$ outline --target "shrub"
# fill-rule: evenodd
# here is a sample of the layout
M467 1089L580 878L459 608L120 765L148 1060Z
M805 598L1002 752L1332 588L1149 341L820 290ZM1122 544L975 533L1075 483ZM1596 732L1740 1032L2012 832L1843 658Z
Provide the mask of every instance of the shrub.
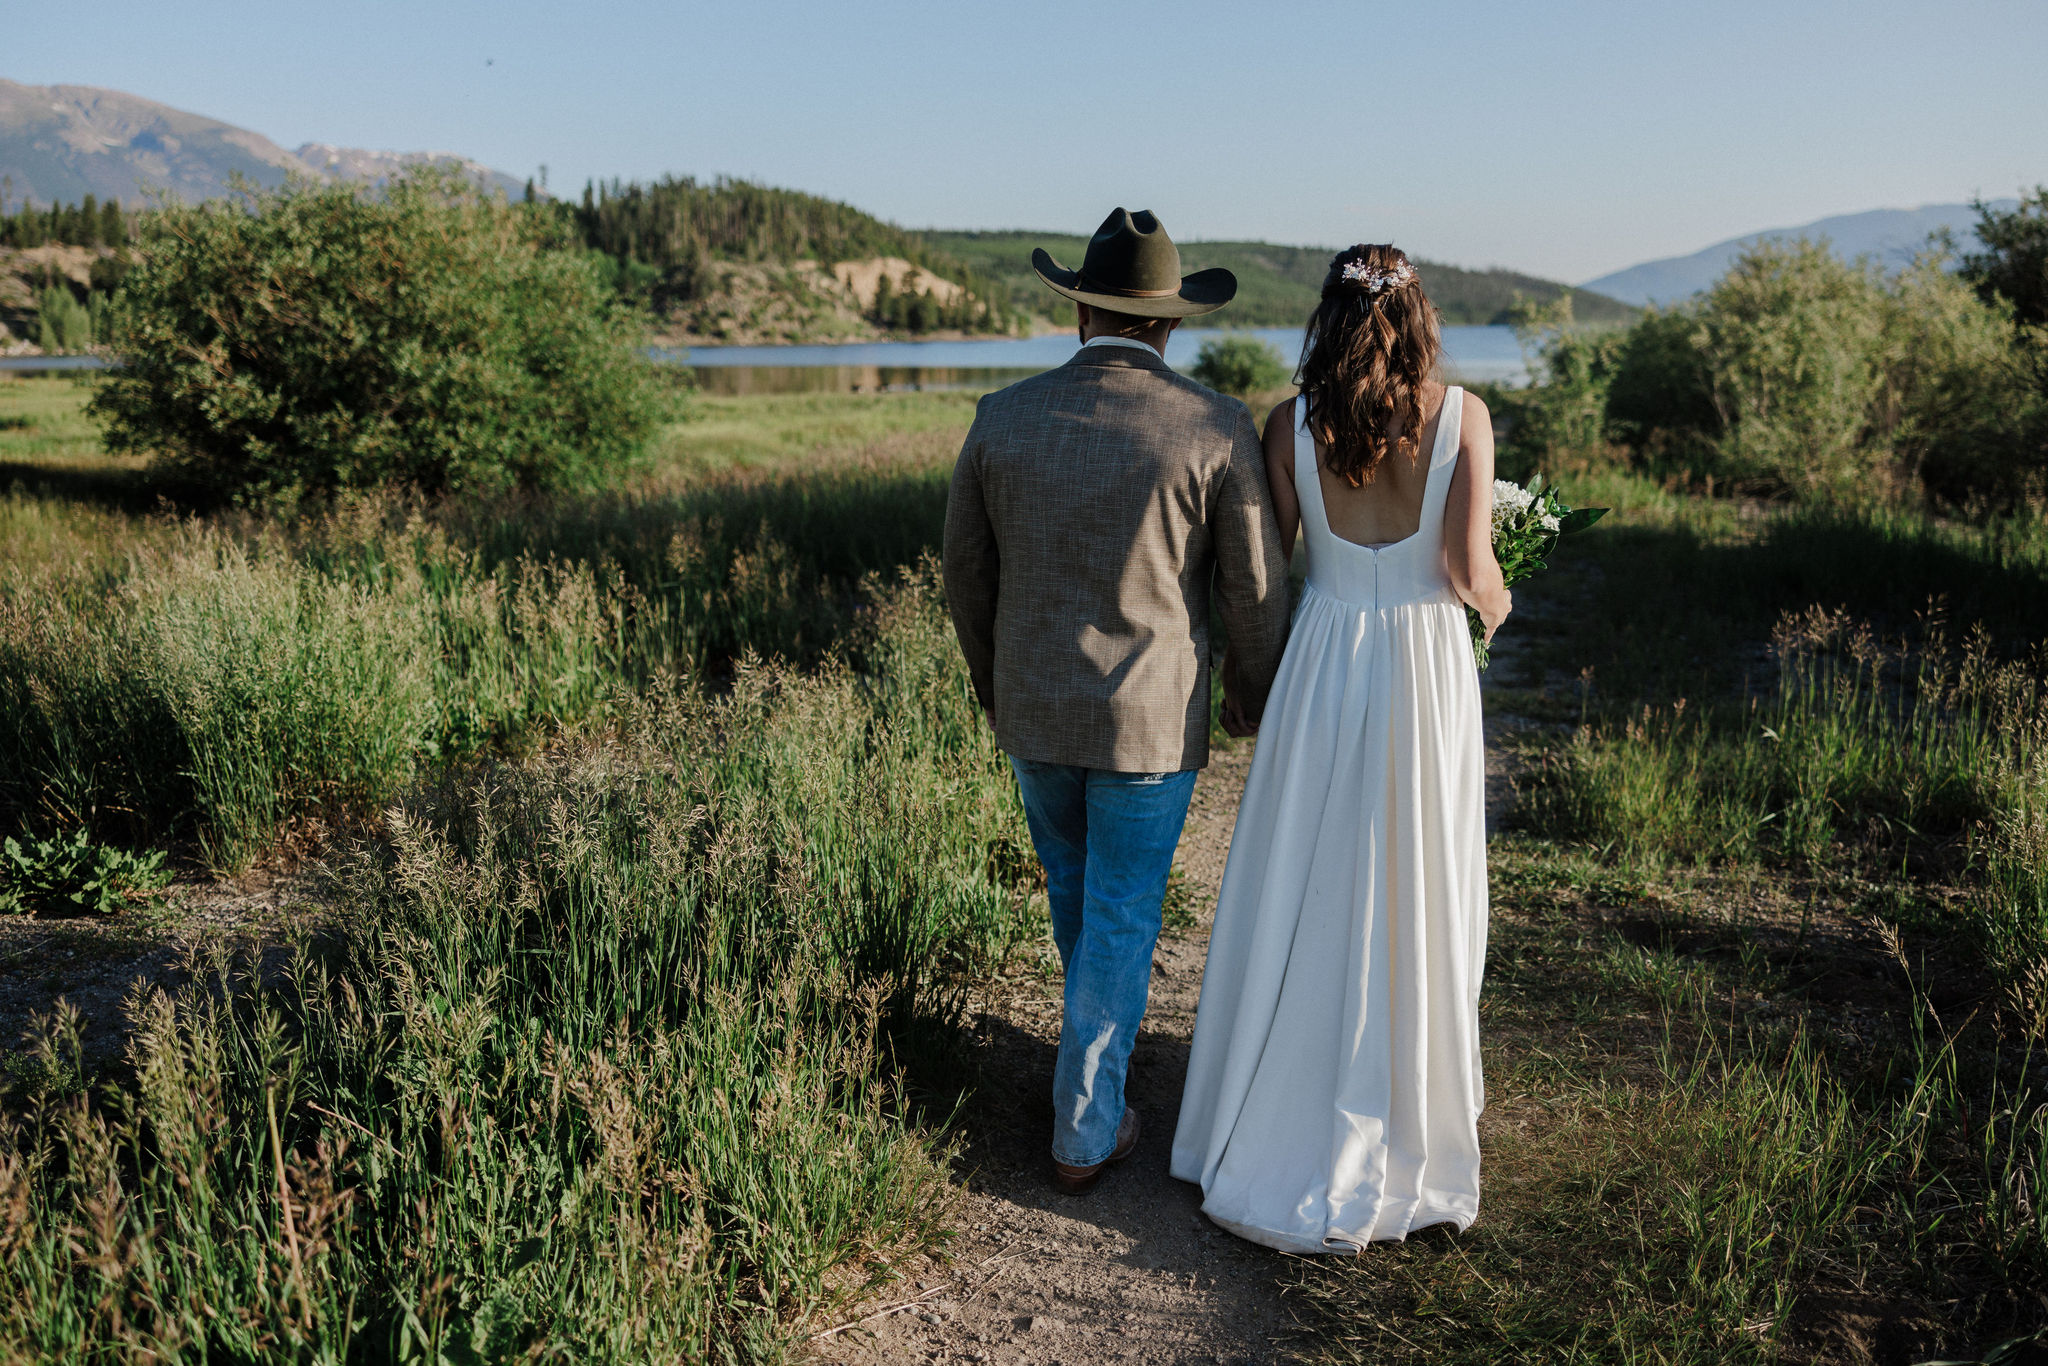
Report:
M162 850L139 854L94 842L82 828L66 839L20 840L10 837L0 842L0 912L44 915L111 914L146 899L169 882Z
M2008 211L1996 210L1980 201L1975 205L1979 218L1976 234L1986 250L1964 256L1960 270L1987 301L1998 298L2010 304L2019 323L2030 326L2048 325L2048 186L2041 186Z
M252 202L162 206L144 218L139 263L125 278L109 341L126 359L93 402L111 450L153 453L176 473L217 493L288 502L304 494L398 482L426 491L581 483L633 457L661 416L660 384L636 349L637 332L609 286L581 253L549 249L538 214L481 196L453 174L426 170L389 185L379 199L360 187L289 184L273 192L244 191Z
M2048 494L2048 389L2040 381L2048 372L2028 333L2014 330L2011 308L1998 296L1985 303L1940 257L1930 256L1903 274L1886 296L1883 366L1886 382L1872 419L1873 439L1891 452L1902 479L1919 484L1941 504L1982 512L2012 512Z
M1707 365L1710 398L1721 428L1717 464L1730 481L1764 492L1854 492L1880 471L1865 438L1865 424L1883 378L1878 365L1883 314L1882 282L1871 267L1842 263L1825 244L1801 241L1790 244L1763 242L1744 254L1708 294L1699 311L1699 344Z
M89 348L94 341L92 312L80 302L64 284L51 283L37 294L39 334L38 344L45 353L56 354L81 352Z
M1575 473L1610 462L1605 410L1622 333L1611 327L1584 328L1576 324L1570 293L1544 304L1519 298L1509 315L1523 348L1533 382L1523 389L1494 388L1489 397L1508 429L1499 464L1502 477L1523 481L1540 468Z
M1242 397L1279 387L1288 382L1291 373L1280 353L1267 342L1250 336L1225 336L1205 341L1189 373L1196 381L1220 392Z
M1995 292L1986 303L1938 252L1889 279L1866 264L1844 264L1820 244L1755 246L1705 297L1675 310L1646 312L1610 349L1561 329L1542 346L1535 386L1510 401L1517 428L1508 453L1526 464L1569 466L1604 440L1620 443L1647 472L1732 491L1856 500L1925 494L1939 504L1980 514L2011 512L2048 496L2048 350L2038 330L2015 326L2011 308Z
M1692 309L1659 310L1652 308L1627 332L1619 345L1608 395L1607 419L1612 438L1636 450L1642 463L1655 473L1678 471L1699 479L1709 475L1723 423L1712 401L1712 376L1701 343L1699 320Z

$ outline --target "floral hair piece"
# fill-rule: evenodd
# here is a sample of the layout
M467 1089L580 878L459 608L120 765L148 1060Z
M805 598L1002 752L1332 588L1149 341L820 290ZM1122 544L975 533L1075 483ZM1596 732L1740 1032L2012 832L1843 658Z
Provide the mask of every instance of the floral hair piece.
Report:
M1342 277L1347 281L1357 283L1367 295L1377 295L1386 290L1407 286L1415 279L1414 271L1405 261L1389 269L1383 269L1363 260L1354 260L1344 264L1341 269Z

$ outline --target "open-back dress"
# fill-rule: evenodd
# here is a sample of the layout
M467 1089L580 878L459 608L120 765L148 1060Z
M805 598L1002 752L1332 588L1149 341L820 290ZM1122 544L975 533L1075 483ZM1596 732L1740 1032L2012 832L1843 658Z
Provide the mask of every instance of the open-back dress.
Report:
M1463 392L1447 390L1429 465L1418 531L1378 549L1339 539L1330 528L1303 399L1296 402L1294 471L1307 547L1308 581L1263 719L1219 897L1170 1170L1203 1188L1205 1213L1219 1225L1259 1243L1294 1252L1347 1252L1442 1221L1466 1228L1478 1213L1478 1116L1484 1102L1476 1017L1487 924L1481 701L1466 615L1446 570L1444 515L1460 444Z

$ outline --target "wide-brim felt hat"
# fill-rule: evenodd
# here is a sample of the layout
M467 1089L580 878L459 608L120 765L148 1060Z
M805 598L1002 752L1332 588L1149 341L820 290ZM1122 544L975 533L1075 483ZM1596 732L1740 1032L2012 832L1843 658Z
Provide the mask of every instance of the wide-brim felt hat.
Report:
M1032 266L1039 278L1057 294L1087 305L1136 316L1167 319L1200 315L1219 309L1234 298L1238 283L1230 270L1214 267L1182 277L1178 250L1151 211L1129 212L1119 207L1106 218L1088 243L1080 270L1067 270L1042 248L1033 249Z

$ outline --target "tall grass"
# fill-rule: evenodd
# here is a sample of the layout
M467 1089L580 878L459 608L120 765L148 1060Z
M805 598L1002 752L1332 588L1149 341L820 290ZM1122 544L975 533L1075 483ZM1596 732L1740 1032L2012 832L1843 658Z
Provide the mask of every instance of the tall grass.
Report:
M1604 845L1629 862L1752 863L1762 860L1904 868L1922 879L1959 881L1966 889L1961 911L1986 960L2004 981L2023 984L2048 958L2048 872L2039 856L2048 801L2048 655L2001 662L1981 631L1956 647L1936 619L1916 639L1887 643L1843 613L1811 610L1782 618L1772 646L1778 676L1768 693L1746 700L1682 700L1612 721L1582 726L1567 744L1541 753L1526 780L1522 818L1537 832Z
M0 574L0 817L148 843L190 839L213 867L236 868L263 854L297 820L375 811L429 764L529 743L602 716L615 697L668 671L725 671L745 652L812 663L827 653L851 611L860 575L913 562L939 539L945 491L944 434L889 449L866 448L806 476L764 473L593 495L455 503L427 509L388 499L362 499L286 525L234 515L204 520L150 519L113 554L68 554Z
M1946 1030L1905 963L1915 956L1897 941L1891 980L1842 1014L1785 985L1785 964L1762 938L1731 934L1726 914L1703 896L1660 912L1668 940L1648 947L1585 923L1558 925L1558 912L1588 893L1612 905L1632 904L1645 890L1589 868L1582 852L1517 836L1495 846L1496 919L1483 1012L1489 1054L1488 1185L1480 1221L1455 1238L1432 1232L1354 1259L1306 1266L1295 1288L1310 1327L1306 1357L1327 1362L1733 1362L1976 1359L2040 1324L2037 1288L2048 1273L2048 1207L2039 1199L2048 1165L2048 1099L2027 1056L1985 1057L1974 1043Z
M977 721L928 572L872 598L854 653L810 673L748 661L723 696L668 683L629 704L607 738L433 788L390 814L390 840L353 860L339 887L338 943L300 949L280 974L214 961L190 987L134 1000L133 1092L87 1098L44 1087L0 1143L0 1254L11 1290L0 1301L0 1339L9 1355L46 1360L780 1360L793 1328L852 1289L878 1253L932 1236L945 1201L944 1174L928 1139L909 1125L896 1060L945 1059L957 1024L952 979L1015 933L1022 894L988 879L987 847L1023 834L1000 754ZM47 1076L63 1073L62 1024L46 1041Z

